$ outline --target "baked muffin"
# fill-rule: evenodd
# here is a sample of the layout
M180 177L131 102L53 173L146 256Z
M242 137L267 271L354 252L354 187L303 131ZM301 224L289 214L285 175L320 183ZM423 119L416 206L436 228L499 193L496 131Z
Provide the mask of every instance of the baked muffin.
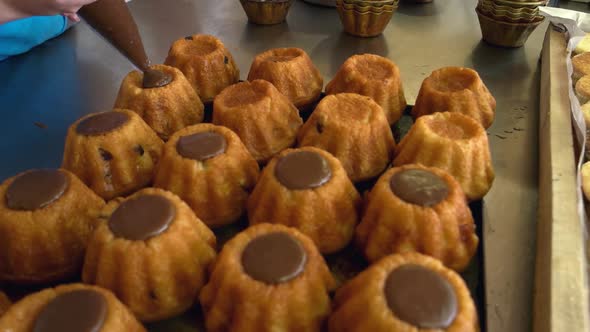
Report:
M333 253L345 247L352 239L354 228L358 221L361 201L360 197L341 164L337 159L327 152L313 147L306 147L298 149L288 149L282 152L267 165L248 200L248 214L250 225L268 222L275 224L281 224L296 228L314 241L321 253Z
M237 332L320 331L330 311L330 300L328 292L335 287L335 282L323 258L309 238L297 230L282 225L260 224L245 230L226 243L212 269L209 282L203 289L200 295L200 301L204 313L207 331L212 332L233 331Z
M324 97L299 132L298 137L299 146L313 146L328 151L341 162L349 177L354 182L364 181L376 177L387 167L391 160L395 143L388 123L382 108L370 98L352 93L343 93Z
M209 103L213 101L214 97L226 87L239 81L239 70L231 54L221 41L214 36L201 34L196 34L178 40L174 42L169 51L165 64L180 69L198 93L199 96L204 103Z
M333 79L326 85L326 94L333 94L347 92L356 93L370 97L381 106L390 125L398 121L407 105L403 90L399 69L396 64L387 58L372 54L363 54L361 55L354 55L347 59L341 66Z
M26 171L4 181L0 186L0 281L27 284L35 284L56 281L75 275L81 269L88 239L97 224L96 217L104 205L104 201L83 184L76 176L65 170L42 169Z
M62 167L76 174L80 179L100 196L106 199L128 194L148 185L151 181L154 173L154 169L159 159L163 145L162 141L150 127L133 111L121 109L114 109L113 111L91 114L82 118L69 127L66 139Z
M438 260L415 253L400 255L390 255L376 263L349 281L337 291L333 303L333 312L329 319L329 332L345 331L352 332L370 331L377 332L426 331L455 332L479 332L477 312L469 291L461 277L455 272L444 267Z
M3 315L8 309L11 305L11 302L9 298L1 291L0 292L0 317L4 316Z
M494 179L494 172L492 164L487 135L483 127L472 118L456 112L447 112L436 113L418 118L408 133L397 146L393 166L400 166L406 164L421 164L428 167L436 167L444 170L451 174L460 184L468 199L475 200L482 199L490 189Z
M587 201L590 201L590 161L587 161L582 165L581 170L581 177L583 194Z
M193 304L206 280L206 270L215 257L216 240L214 234L195 215L189 206L172 193L160 189L146 188L125 199L119 198L108 203L101 217L103 221L97 228L89 242L83 270L82 279L85 283L98 285L112 291L141 321L155 321L175 316L185 311Z
M181 71L173 67L162 65L154 65L145 73L138 71L132 71L125 77L120 87L114 108L128 109L138 113L142 118L163 140L167 140L173 133L187 126L202 122L204 115L204 106L195 90L184 76Z
M186 202L193 210L199 219L209 226L214 227L225 225L235 222L246 210L247 197L252 190L259 176L259 166L235 133L225 127L208 124L201 124L188 127L174 134L164 147L162 159L158 167L154 181L154 186L173 192Z
M373 262L390 254L410 252L417 252L437 258L448 267L462 272L467 266L477 250L478 238L475 232L475 224L462 189L458 182L445 171L420 165L403 165L405 166L392 168L382 175L368 196L362 220L356 230L356 241L369 261Z
M574 84L582 77L586 75L590 75L590 52L582 53L574 56L571 60L573 69L573 73L572 77Z
M301 110L305 109L319 99L323 86L323 79L319 71L315 66L305 51L299 48L278 48L271 49L257 55L252 64L248 76L249 81L260 79L265 80L270 82L298 108Z
M72 332L90 331L97 332L142 332L146 331L129 310L110 292L99 287L80 284L69 284L43 290L28 296L13 305L0 319L0 331L23 332L33 331L38 332L47 332L51 331Z
M590 129L590 103L587 102L581 106L581 109L587 129Z
M586 75L581 78L576 82L575 87L575 93L580 103L580 104L584 104L588 102L590 99L590 75Z
M290 101L275 88L271 83L261 80L254 80L250 82L242 82L228 87L215 98L212 122L217 125L228 127L238 135L248 150L259 163L266 163L270 158L284 149L291 147L295 144L297 132L303 122L297 110Z
M435 70L422 83L415 105L412 109L411 114L415 119L421 116L437 112L457 112L471 117L478 121L484 128L488 128L492 125L495 115L496 101L483 82L476 71L468 68L456 67L446 67Z

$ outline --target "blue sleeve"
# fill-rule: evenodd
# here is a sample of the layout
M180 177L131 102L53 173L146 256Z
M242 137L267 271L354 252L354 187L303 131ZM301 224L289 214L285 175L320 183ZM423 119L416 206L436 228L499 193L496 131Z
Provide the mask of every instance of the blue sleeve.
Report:
M11 56L27 52L34 47L42 43L63 33L67 28L67 18L60 15L54 16L36 16L9 22L4 24L0 24L0 61L5 59Z

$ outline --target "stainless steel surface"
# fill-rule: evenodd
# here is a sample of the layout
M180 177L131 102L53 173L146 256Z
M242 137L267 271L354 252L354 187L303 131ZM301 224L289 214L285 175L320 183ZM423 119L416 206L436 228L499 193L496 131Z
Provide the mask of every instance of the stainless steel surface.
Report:
M296 1L292 7L286 23L274 26L257 26L249 24L238 0L198 1L167 0L137 0L129 4L142 32L146 49L153 62L163 62L172 40L195 33L206 33L218 36L232 52L245 79L254 55L268 48L295 46L307 51L328 82L345 59L355 53L369 52L389 57L399 65L408 102L413 103L423 79L434 69L445 66L467 66L477 70L497 100L497 114L495 124L488 130L496 174L494 186L484 200L484 232L487 321L488 331L530 331L531 317L537 199L537 193L539 69L538 61L546 23L537 28L524 47L519 49L494 48L482 42L475 10L476 0L439 0L423 5L402 3L383 35L375 38L361 39L343 34L336 10ZM66 127L86 113L109 109L113 104L121 80L132 67L125 59L108 46L84 24L79 24L64 35L28 53L0 63L0 110L1 154L0 180L28 168L60 166Z

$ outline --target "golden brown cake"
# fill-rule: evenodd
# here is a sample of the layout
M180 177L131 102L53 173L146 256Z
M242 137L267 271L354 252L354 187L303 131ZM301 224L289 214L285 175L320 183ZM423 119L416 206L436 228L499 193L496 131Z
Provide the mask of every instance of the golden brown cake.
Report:
M438 260L415 253L409 253L402 255L390 255L376 263L349 281L337 291L333 303L333 312L329 319L329 332L366 332L436 331L441 332L479 332L477 311L465 282L457 273L443 266Z
M335 287L335 282L324 260L311 240L299 231L282 225L260 224L245 230L226 243L212 269L209 282L203 289L200 295L200 301L205 317L207 332L256 332L297 331L320 332L330 311L330 300L328 292Z
M98 285L112 291L141 321L155 321L175 316L187 310L195 301L201 288L205 284L207 267L215 258L216 238L212 231L196 217L190 207L174 194L160 189L146 188L125 199L119 198L108 203L101 217L103 221L94 233L89 242L83 270L82 279L85 283Z
M364 54L360 55L353 55L344 62L332 80L326 85L326 94L334 94L344 92L356 93L370 97L381 106L389 123L392 124L398 121L406 107L406 100L404 94L399 70L396 64L387 58L372 54Z
M268 222L294 227L311 238L318 247L321 253L333 253L345 247L352 238L355 226L359 219L359 212L361 201L360 197L341 164L337 159L327 152L313 147L306 147L297 149L288 149L282 152L270 162L263 171L259 181L248 200L248 214L250 225Z
M0 319L0 331L21 332L48 332L52 331L69 332L91 331L96 332L146 332L145 328L141 325L129 310L110 292L99 287L80 284L69 284L43 290L28 296L13 305Z
M115 108L132 110L140 115L145 122L164 140L168 139L173 133L187 126L202 122L204 115L204 106L195 90L184 76L181 71L173 67L162 65L154 65L145 73L138 71L132 71L126 76L121 84L115 104Z
M81 269L88 239L98 222L95 218L104 205L104 201L83 184L76 176L65 170L42 169L24 172L6 180L0 186L0 281L15 283L32 284L56 281L75 275Z
M1 291L0 292L0 317L4 316L3 315L8 309L11 305L12 304L9 298Z
M587 102L581 106L581 110L583 114L584 119L586 126L587 129L590 129L590 103Z
M245 213L247 199L257 181L259 174L259 166L235 133L225 127L208 124L201 124L188 127L174 134L164 147L162 159L158 166L154 182L154 186L173 192L186 202L203 222L211 227L217 227L234 222Z
M590 161L588 161L583 164L581 168L581 178L583 194L587 201L590 201Z
M588 102L590 99L590 75L585 75L576 82L575 87L575 93L580 103L580 104L584 104Z
M443 170L419 165L403 165L405 166L392 168L382 175L369 194L362 220L356 230L356 241L369 261L373 262L390 254L410 252L418 252L439 259L448 267L461 272L467 267L477 248L478 238L475 232L475 224L465 196L459 184L453 177Z
M590 52L585 52L587 53L582 53L574 56L571 60L573 69L573 75L572 77L574 84L582 77L586 75L590 75Z
M257 55L252 64L248 76L249 81L260 79L265 80L271 83L299 109L304 109L312 104L319 99L323 86L323 79L320 73L304 50L297 48L278 48L271 49Z
M215 37L210 35L196 34L178 40L174 42L169 51L165 64L180 69L198 93L200 98L204 103L208 103L212 102L215 96L228 86L235 83L239 80L239 70L231 54L221 41Z
M163 145L162 141L150 127L134 111L119 109L113 111L91 114L80 119L69 127L65 145L64 156L62 167L71 171L100 196L107 199L131 193L151 183L154 172L154 168L159 159Z
M488 128L492 125L495 115L496 101L483 82L476 71L468 68L456 67L446 67L435 70L423 82L414 106L411 113L415 119L421 116L438 112L457 112L471 117L478 121L484 128Z
M213 123L217 125L228 127L237 134L254 158L261 163L265 163L277 153L295 144L297 132L303 122L297 110L290 101L275 88L271 83L261 80L255 80L251 82L242 82L228 87L217 96L214 102Z
M298 137L299 146L313 146L328 151L341 162L349 177L354 183L376 177L387 167L391 160L395 143L388 123L382 108L370 98L353 93L343 93L324 97L299 132Z
M477 121L470 117L454 112L447 112L441 113L437 112L430 115L419 117L408 133L397 146L393 165L398 166L409 164L421 164L428 167L436 167L444 170L451 174L460 184L468 199L475 200L482 199L490 189L494 179L494 174L486 131Z

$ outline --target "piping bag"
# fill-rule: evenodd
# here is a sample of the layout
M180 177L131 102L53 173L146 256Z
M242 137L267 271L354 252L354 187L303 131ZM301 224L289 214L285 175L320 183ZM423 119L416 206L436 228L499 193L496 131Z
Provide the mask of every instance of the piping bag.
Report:
M143 88L152 88L165 86L172 81L172 76L160 70L150 68L150 62L145 50L139 30L132 15L124 0L100 0L84 6L79 10L78 15L108 42L123 55L134 65L144 73L143 84Z

